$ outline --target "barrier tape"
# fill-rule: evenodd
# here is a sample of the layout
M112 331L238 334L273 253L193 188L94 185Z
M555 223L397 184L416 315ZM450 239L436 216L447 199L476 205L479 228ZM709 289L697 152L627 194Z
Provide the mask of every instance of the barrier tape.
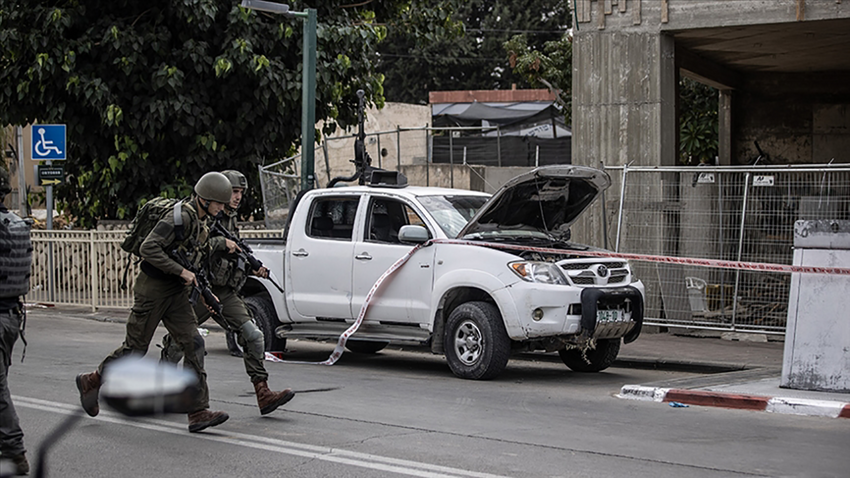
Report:
M593 257L616 258L638 261L720 268L783 273L810 273L821 274L850 275L850 268L830 267L799 266L767 263L732 261L697 258L679 257L626 253L602 252L545 248L510 245L472 241L437 239L429 242L436 243L473 245L486 247L556 254L564 255L568 254Z
M435 244L444 244L467 245L563 255L567 254L590 257L613 258L638 261L743 270L782 273L796 273L850 275L850 268L804 266L800 266L766 263L734 261L626 253L621 253L558 249L450 239L433 239L414 247L398 260L379 277L366 296L357 318L353 324L341 334L335 347L329 358L321 362L295 361L280 360L275 356L272 360L267 353L266 359L271 361L298 364L331 365L337 362L344 352L346 342L361 326L374 295L388 277L402 266L420 249Z
M344 352L344 348L348 338L358 330L364 320L366 313L374 295L386 279L390 276L410 259L416 251L433 243L435 241L428 241L414 247L392 265L388 270L383 273L373 285L366 296L357 318L353 324L341 334L335 347L329 358L321 362L295 361L282 361L286 363L304 364L321 365L332 365L337 362Z

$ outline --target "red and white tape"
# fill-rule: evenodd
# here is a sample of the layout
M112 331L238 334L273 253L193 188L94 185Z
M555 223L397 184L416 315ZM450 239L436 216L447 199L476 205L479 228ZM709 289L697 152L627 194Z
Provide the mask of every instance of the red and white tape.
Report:
M490 243L471 241L437 239L430 242L437 243L460 244L480 246L503 249L518 250L556 254L568 254L591 257L616 258L638 261L731 269L768 272L787 273L807 273L845 275L850 275L850 268L830 267L799 266L767 263L732 261L697 258L679 257L626 253L618 253L603 251L598 252L577 250L569 250L508 245L496 243Z
M638 261L743 270L782 273L800 273L845 275L850 276L850 268L830 267L800 266L766 263L718 260L710 259L639 254L557 249L449 239L433 239L414 247L382 274L371 288L365 299L355 322L341 334L332 354L323 362L291 361L281 360L270 354L266 354L266 360L278 362L321 365L332 365L337 362L344 352L346 342L361 326L374 295L384 282L388 278L407 262L419 249L434 244L445 244L466 245L533 252L565 255L567 254L590 257L613 258Z
M402 257L395 262L388 270L383 273L373 285L366 296L357 318L353 324L341 334L335 347L328 359L320 362L273 360L288 363L323 365L332 365L337 362L344 352L345 345L350 336L354 334L360 327L365 317L366 313L374 295L387 278L390 276L410 259L416 251L431 244L431 241L415 246Z

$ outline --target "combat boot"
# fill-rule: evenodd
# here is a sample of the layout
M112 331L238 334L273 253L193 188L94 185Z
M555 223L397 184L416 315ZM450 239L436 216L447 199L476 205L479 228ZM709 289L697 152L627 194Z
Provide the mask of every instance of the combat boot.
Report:
M11 456L10 458L12 462L15 467L15 475L21 476L28 475L30 470L30 466L26 457L25 454L21 453L23 454Z
M274 411L279 407L292 399L295 394L291 389L286 389L280 392L273 392L268 388L267 381L261 381L254 384L258 405L261 411L261 415L265 415Z
M76 384L80 394L81 403L83 408L88 415L93 417L98 415L99 411L98 398L101 385L101 374L96 370L93 372L79 374L76 378Z
M229 416L227 413L219 411L211 411L207 409L188 414L189 431L193 433L199 432L209 427L216 426L223 423L228 420Z

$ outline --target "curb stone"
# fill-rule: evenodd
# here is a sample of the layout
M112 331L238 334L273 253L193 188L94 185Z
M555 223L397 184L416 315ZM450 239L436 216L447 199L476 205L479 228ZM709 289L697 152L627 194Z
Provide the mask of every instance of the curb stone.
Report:
M625 399L661 402L677 402L694 405L761 411L765 411L774 413L824 417L831 418L850 418L850 403L835 401L780 397L768 397L753 395L684 389L674 389L636 385L624 385L617 397Z

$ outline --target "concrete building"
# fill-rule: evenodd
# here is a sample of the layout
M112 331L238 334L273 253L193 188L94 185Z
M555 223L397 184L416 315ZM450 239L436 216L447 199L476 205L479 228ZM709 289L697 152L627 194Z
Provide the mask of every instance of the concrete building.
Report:
M600 164L675 165L677 158L677 88L679 76L687 76L720 89L719 162L724 165L745 164L756 156L755 139L776 163L850 163L850 7L849 0L576 0L573 75L573 164Z
M573 119L572 164L595 166L677 166L679 126L677 106L679 79L686 76L719 89L719 165L746 165L757 156L756 140L775 164L850 163L850 11L850 0L576 0L573 53ZM577 228L584 243L603 244L603 225L600 214L584 215ZM647 207L665 206L669 201L658 181L632 185L640 190ZM663 230L658 230L658 243L643 252L666 253ZM710 251L679 251L709 258ZM616 212L617 205L608 200L608 216ZM619 189L619 178L613 177L612 192ZM692 188L682 188L684 194L702 194ZM682 210L682 218L699 216Z

